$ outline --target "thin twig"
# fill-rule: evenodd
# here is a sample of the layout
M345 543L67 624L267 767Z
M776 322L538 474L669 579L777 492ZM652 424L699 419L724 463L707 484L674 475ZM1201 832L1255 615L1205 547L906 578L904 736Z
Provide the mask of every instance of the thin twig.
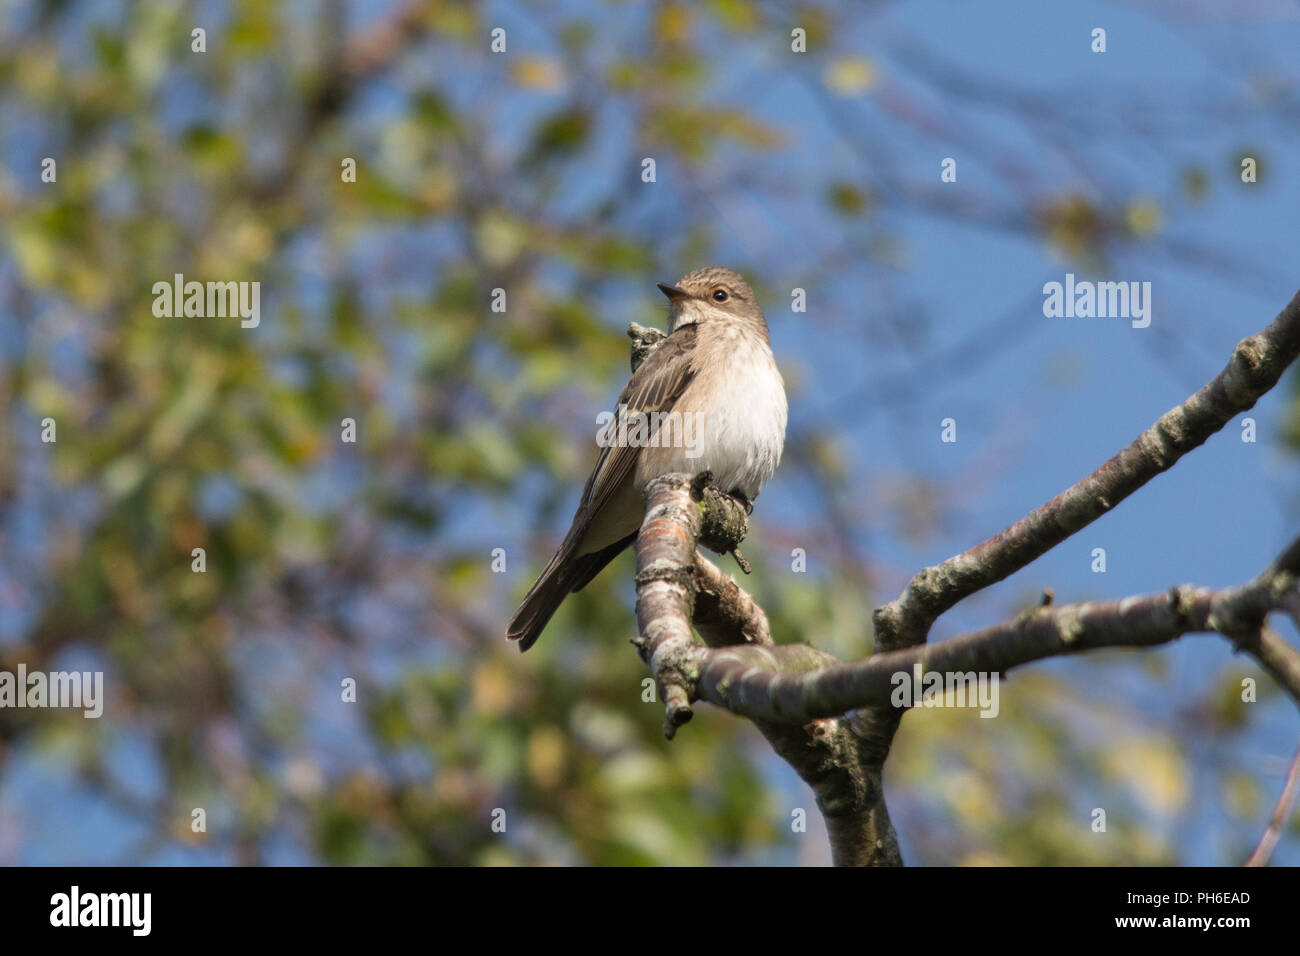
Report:
M1254 867L1266 865L1273 851L1280 839L1283 828L1289 816L1298 791L1300 787L1300 749L1299 747L1292 761L1285 785L1276 805L1272 816L1257 846L1245 865Z

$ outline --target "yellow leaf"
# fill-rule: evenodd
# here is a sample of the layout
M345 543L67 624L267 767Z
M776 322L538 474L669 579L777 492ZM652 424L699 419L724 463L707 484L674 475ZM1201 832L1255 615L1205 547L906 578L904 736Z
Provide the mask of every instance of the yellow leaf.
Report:
M494 662L488 662L476 669L472 680L474 709L478 713L491 718L503 713L509 708L514 698L514 693L509 672Z
M1171 743L1154 739L1125 741L1109 751L1105 761L1109 770L1125 782L1140 805L1149 812L1165 816L1175 814L1185 805L1188 798L1188 784L1186 771L1180 755Z
M556 91L563 87L565 80L564 68L556 59L532 56L522 58L512 63L510 70L512 79L521 86L549 91Z
M684 6L670 5L661 9L656 21L655 30L658 40L667 43L679 43L688 38L690 30L690 19L689 12Z
M43 287L53 284L56 276L59 257L59 251L55 243L46 236L39 227L28 223L24 223L15 229L12 234L12 246L22 272L33 285Z
M1149 200L1138 200L1129 204L1125 212L1126 224L1131 233L1142 238L1153 234L1159 230L1163 220L1163 213L1160 206L1156 202Z
M565 761L565 738L556 728L545 726L535 731L530 738L528 748L528 763L530 776L541 788L552 788L561 782Z
M484 214L476 226L475 231L476 244L484 259L493 267L502 267L514 260L523 250L526 243L526 238L522 224L516 220L504 214L496 212L489 212Z
M874 89L878 83L878 71L873 61L860 57L840 57L830 63L824 74L824 82L831 91L843 97L851 97Z

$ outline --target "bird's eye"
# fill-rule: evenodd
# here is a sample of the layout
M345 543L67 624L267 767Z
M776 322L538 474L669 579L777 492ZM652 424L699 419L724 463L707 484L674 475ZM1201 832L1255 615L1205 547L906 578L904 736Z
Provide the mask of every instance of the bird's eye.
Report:
M726 301L728 298L728 293L723 289L719 288L714 290L712 297L715 301L722 302Z

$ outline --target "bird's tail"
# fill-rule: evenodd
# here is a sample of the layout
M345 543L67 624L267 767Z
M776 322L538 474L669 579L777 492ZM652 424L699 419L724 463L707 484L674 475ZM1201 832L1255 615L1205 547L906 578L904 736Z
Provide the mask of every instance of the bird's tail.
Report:
M508 625L507 638L520 641L520 651L526 651L535 643L545 626L568 594L580 590L615 557L632 544L636 537L635 532L598 551L580 556L573 556L573 540L567 540L530 589Z
M563 548L552 560L527 593L508 625L507 636L510 640L518 641L521 652L526 651L534 644L553 615L565 598L574 588L576 575L574 566Z

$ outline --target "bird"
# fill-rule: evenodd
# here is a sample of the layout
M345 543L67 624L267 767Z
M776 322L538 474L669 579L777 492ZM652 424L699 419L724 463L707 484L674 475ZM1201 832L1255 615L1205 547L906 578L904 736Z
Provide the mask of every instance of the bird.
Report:
M619 422L658 417L662 430L613 429L614 413L606 413L607 426L598 435L599 455L583 489L569 532L508 623L507 636L525 652L532 646L567 595L583 588L611 561L634 542L644 516L643 491L651 480L670 473L713 474L712 485L750 507L779 464L784 446L788 409L783 380L772 351L767 321L752 289L740 274L724 267L712 266L689 272L674 285L656 283L669 302L668 333L635 370L617 401Z

